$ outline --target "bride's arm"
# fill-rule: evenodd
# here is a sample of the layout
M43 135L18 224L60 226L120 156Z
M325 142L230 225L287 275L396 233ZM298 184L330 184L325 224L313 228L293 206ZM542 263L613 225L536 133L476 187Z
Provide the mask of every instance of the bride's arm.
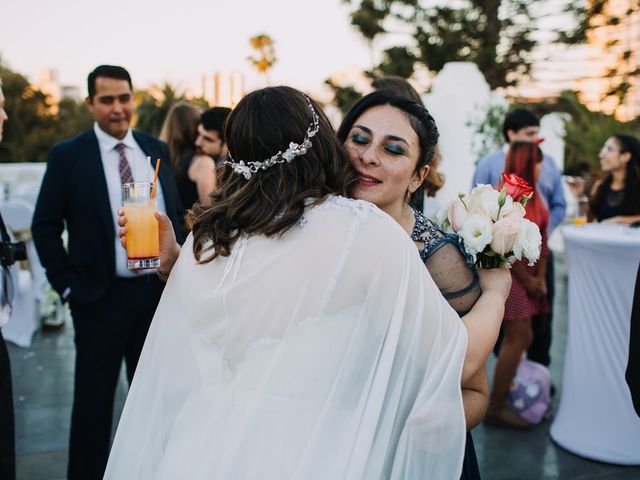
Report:
M159 228L159 254L160 264L159 271L161 275L168 276L172 269L180 253L181 246L177 243L174 230L171 222L166 214L156 211L154 217L158 220ZM124 215L124 209L118 209L118 224L120 227L118 234L122 247L126 249L127 218Z

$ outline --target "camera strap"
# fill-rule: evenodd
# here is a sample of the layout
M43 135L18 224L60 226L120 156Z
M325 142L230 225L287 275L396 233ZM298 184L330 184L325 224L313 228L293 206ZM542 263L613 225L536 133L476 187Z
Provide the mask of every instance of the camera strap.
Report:
M0 273L1 280L0 287L0 308L5 309L3 308L7 305L12 308L14 291L11 286L12 282L10 270L5 264L4 248L0 248L1 255L0 256L0 269L3 269ZM1 214L0 215L0 235L3 246L8 245L11 241L10 237Z
M3 243L10 243L11 241L11 237L10 237L1 214L0 215L0 233L1 239Z

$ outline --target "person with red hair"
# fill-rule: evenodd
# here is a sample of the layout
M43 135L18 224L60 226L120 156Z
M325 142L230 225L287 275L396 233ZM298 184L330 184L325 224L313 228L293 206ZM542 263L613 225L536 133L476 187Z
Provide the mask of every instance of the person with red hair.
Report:
M503 325L504 337L496 363L489 407L486 418L487 422L515 428L526 428L530 425L507 406L506 402L509 389L523 354L529 347L533 339L532 316L548 314L549 310L547 298L547 287L545 279L548 259L547 238L546 232L549 221L549 211L536 186L543 164L543 154L536 142L513 142L510 147L505 160L505 173L517 175L533 188L533 195L526 204L524 216L540 228L542 239L542 250L539 261L530 267L525 260L516 261L511 269L512 285L506 304Z

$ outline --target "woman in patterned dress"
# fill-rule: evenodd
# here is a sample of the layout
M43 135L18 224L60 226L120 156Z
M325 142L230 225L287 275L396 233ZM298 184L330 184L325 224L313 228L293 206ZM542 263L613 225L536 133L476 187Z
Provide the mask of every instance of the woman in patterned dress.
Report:
M434 120L423 106L394 91L380 90L360 99L346 115L338 131L338 137L345 145L360 179L354 191L354 197L372 202L391 216L412 238L426 267L443 295L462 318L468 329L470 339L483 339L488 349L474 378L462 386L464 408L468 431L481 422L485 414L488 398L485 360L497 337L500 322L485 322L468 314L477 302L485 304L491 300L481 295L480 280L472 261L466 258L460 249L457 237L444 233L420 212L410 206L410 196L421 187L429 172L438 136ZM481 478L470 433L467 439L462 479ZM483 271L486 281L492 275L510 276L504 271ZM494 309L501 310L505 305L495 301Z
M549 212L541 196L534 189L534 194L527 204L525 217L535 223L540 229L542 237L542 251L539 261L532 266L528 266L525 259L517 262L511 268L512 286L506 305L503 325L504 331L504 338L495 367L494 379L487 416L487 422L517 428L525 428L529 426L528 422L518 416L507 406L506 401L510 386L522 356L529 346L533 337L531 322L533 316L548 313L547 290L545 279L548 255L546 230L549 219ZM542 167L543 155L538 145L530 142L515 142L511 146L505 160L505 173L515 173L531 186L535 186Z

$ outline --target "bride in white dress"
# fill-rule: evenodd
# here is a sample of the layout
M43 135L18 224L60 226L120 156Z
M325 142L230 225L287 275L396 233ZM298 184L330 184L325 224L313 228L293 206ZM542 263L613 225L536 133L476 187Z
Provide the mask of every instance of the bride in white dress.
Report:
M344 198L355 179L345 153L320 109L302 93L288 87L271 87L248 94L231 113L226 129L231 165L223 170L220 187L213 195L213 207L195 210L190 234L173 269L154 317L118 428L105 475L106 479L371 479L458 478L461 467L466 432L460 386L466 346L465 329L424 268L414 244L397 223L370 203Z

